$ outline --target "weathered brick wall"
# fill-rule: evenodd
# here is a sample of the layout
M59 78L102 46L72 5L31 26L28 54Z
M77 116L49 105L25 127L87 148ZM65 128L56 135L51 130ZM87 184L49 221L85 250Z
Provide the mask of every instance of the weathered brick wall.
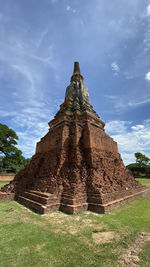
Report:
M12 181L14 179L15 175L16 174L0 174L0 181Z

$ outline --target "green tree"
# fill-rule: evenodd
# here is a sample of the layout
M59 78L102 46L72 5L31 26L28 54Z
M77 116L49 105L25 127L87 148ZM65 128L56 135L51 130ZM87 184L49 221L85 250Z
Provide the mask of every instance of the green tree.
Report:
M22 156L22 152L16 147L17 143L18 137L15 132L7 126L3 124L0 123L0 172L12 172L16 173L22 169L28 164L30 159L26 159Z
M136 158L136 163L132 163L126 166L131 172L135 173L139 173L139 175L142 174L149 174L150 172L150 159L146 156L143 154L139 152L137 152L134 154Z
M136 163L147 165L150 161L150 159L146 156L143 154L139 152L137 152L134 154L136 158Z
M137 163L132 163L126 166L131 172L138 172L144 174L149 173L150 171L150 165L141 164Z
M13 154L16 149L15 145L17 145L18 136L16 135L15 131L12 131L14 130L7 128L9 127L5 125L0 123L0 154L4 154L5 156Z

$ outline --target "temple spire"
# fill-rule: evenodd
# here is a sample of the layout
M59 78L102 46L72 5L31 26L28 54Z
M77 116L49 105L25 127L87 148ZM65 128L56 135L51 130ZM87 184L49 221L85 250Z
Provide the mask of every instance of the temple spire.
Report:
M79 82L83 83L83 76L81 74L80 69L79 62L74 62L74 69L73 74L71 78L71 82L74 81L81 81Z
M74 62L74 68L73 75L76 74L80 74L81 75L80 69L79 62Z

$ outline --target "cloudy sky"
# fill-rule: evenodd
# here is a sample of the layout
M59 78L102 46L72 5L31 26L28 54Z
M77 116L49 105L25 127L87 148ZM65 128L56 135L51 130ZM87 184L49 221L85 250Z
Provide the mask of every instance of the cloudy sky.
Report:
M118 142L119 149L125 164L135 162L134 153L138 151L143 153L150 157L150 0L113 0L109 1L103 0L44 0L40 1L34 0L0 0L0 122L7 125L16 131L19 137L18 147L22 150L25 157L29 157L34 154L36 142L48 131L48 123L53 117L64 99L65 89L69 82L72 74L74 61L79 61L85 84L89 89L91 103L98 114L106 124L106 132Z

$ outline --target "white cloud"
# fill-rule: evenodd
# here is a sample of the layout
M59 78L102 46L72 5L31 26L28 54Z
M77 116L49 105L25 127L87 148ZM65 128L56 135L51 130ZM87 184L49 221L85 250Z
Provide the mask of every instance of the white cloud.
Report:
M135 107L146 104L150 102L150 97L145 97L143 98L142 98L134 102L133 101L129 101L127 104L128 107Z
M45 109L45 107L41 108L33 107L30 107L23 109L14 117L10 120L10 128L17 129L21 129L17 131L17 134L19 138L18 144L18 148L22 150L23 154L27 157L31 157L35 152L36 143L47 133L48 129L48 120L52 120L52 116L53 115L49 116L50 110L49 111Z
M33 78L31 73L27 67L22 65L23 66L15 65L17 64L12 64L11 67L15 69L17 72L21 73L21 75L23 75L27 80L30 84L29 90L30 88L30 93L33 94L35 93L35 86Z
M36 144L48 131L49 125L48 127L48 122L53 119L54 114L55 114L58 109L58 103L62 103L62 99L54 99L56 100L51 103L45 103L32 100L29 103L27 102L18 101L18 107L20 107L18 113L17 111L13 113L12 111L4 112L0 111L0 116L7 117L9 118L9 123L9 127L15 130L16 131L19 138L18 144L18 148L22 151L24 156L27 157L31 157L35 152ZM11 114L11 118L8 117L10 117Z
M1 110L0 108L0 116L3 118L11 116L16 116L17 115L17 111L11 111L11 113L7 110L8 111L4 110Z
M147 7L147 16L150 16L150 3Z
M66 11L70 11L74 13L77 11L70 6L68 4L66 7Z
M137 125L132 125L131 127L131 122L127 121L111 121L106 124L106 131L112 136L114 140L118 143L119 151L120 152L122 157L125 164L126 165L135 161L134 153L139 152L143 153L150 157L150 119L143 121L143 124Z
M109 99L114 100L118 98L117 96L111 95L105 95L103 96Z
M106 131L110 132L108 133L114 133L112 134L117 133L118 133L118 134L126 131L126 130L129 124L130 126L131 122L127 121L123 121L113 120L115 121L111 121L106 124Z
M144 125L135 125L137 126L132 126L131 129L135 131L137 131L143 129L144 129Z
M66 7L67 12L68 11L72 10L71 9L71 8L68 4Z
M49 25L45 27L38 35L39 35L35 43L36 47L39 48L40 48L40 47L43 43L43 42L46 38L48 35L50 30L50 26Z
M147 74L146 72L145 79L149 81L150 81L150 72L148 72Z
M45 39L49 38L48 31L49 33L49 27L44 27L35 33L27 28L27 32L25 32L23 27L19 24L16 30L12 32L2 31L2 26L0 29L1 36L0 41L0 62L2 70L0 73L1 77L0 90L3 89L3 79L7 76L7 95L4 91L4 100L1 101L0 110L0 117L3 119L4 123L17 132L19 139L18 144L18 148L21 149L24 155L30 157L35 153L36 142L40 140L40 138L44 136L48 130L48 122L52 119L56 109L55 105L56 101L52 101L50 93L52 89L52 84L49 85L47 76L51 73L55 76L54 72L58 62L54 56L54 46L49 40L45 46ZM48 86L49 88L48 95L46 92ZM49 96L50 101L45 97Z
M149 92L146 92L148 93L143 96L139 97L138 95L136 99L135 95L134 97L129 95L118 96L117 101L114 100L114 107L116 112L119 113L123 112L128 109L128 110L131 109L136 108L140 106L145 105L149 103L150 103L150 96Z
M116 61L114 61L111 65L112 70L116 76L117 74L118 76L119 70L120 72L120 67L118 65Z

